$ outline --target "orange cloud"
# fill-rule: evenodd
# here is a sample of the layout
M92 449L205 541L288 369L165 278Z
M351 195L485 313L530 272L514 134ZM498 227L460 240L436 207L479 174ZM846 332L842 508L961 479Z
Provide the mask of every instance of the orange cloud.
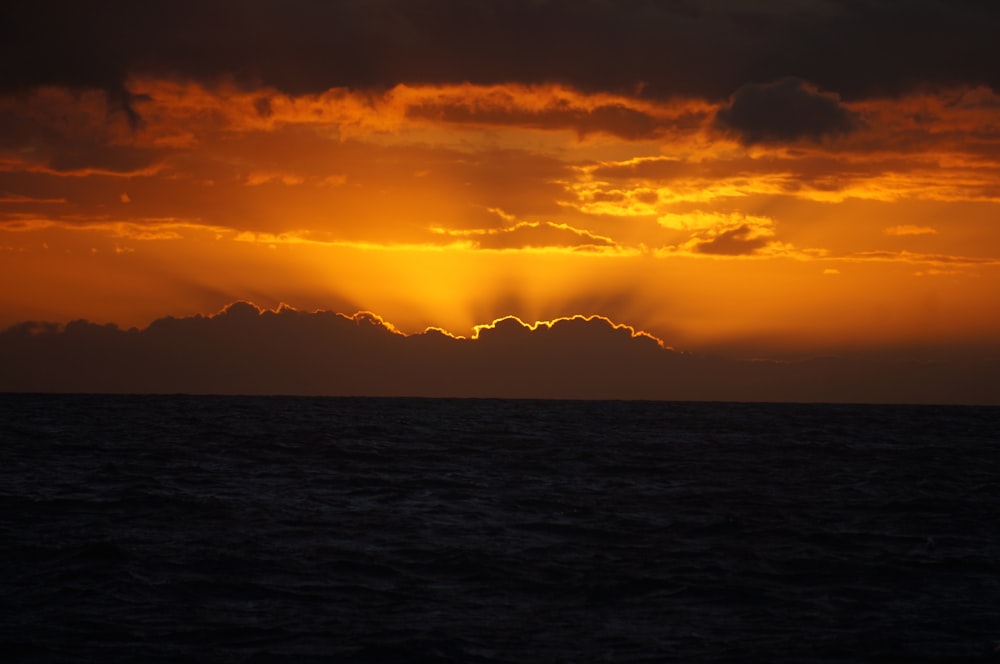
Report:
M503 228L450 230L439 228L431 229L433 232L453 238L466 238L472 248L483 249L547 249L558 248L589 251L622 250L611 238L602 236L564 224L557 224L549 222L518 222Z
M672 134L699 131L715 107L711 104L693 99L654 103L623 95L585 94L560 85L397 85L381 93L334 88L322 93L291 96L272 89L247 90L220 84L211 89L199 84L144 78L130 80L129 87L140 100L135 106L154 145L197 145L199 134L221 130L241 132L270 131L289 125L316 127L339 139L395 134L420 136L421 129L429 125L475 130L483 128L569 131L581 138L599 132L627 140L646 139Z
M888 227L883 230L883 233L887 235L903 236L920 235L931 235L939 233L936 229L931 227L907 224Z
M681 131L695 131L705 122L712 107L708 104L691 100L666 103L648 102L631 97L602 94L585 95L561 86L527 86L515 85L473 86L467 84L460 86L421 87L399 86L389 93L392 103L403 106L406 117L447 124L510 127L546 130L571 130L582 138L593 133L603 133L627 140L650 139Z
M35 204L64 204L67 202L65 198L37 198L29 196L16 194L5 194L0 196L0 203Z

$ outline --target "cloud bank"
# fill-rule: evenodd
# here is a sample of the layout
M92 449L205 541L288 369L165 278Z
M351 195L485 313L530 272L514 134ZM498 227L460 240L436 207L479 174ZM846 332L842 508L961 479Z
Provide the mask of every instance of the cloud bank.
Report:
M672 350L653 336L598 316L566 318L530 326L511 316L477 328L470 338L455 337L437 328L406 336L375 314L360 313L348 316L327 311L303 312L288 308L269 311L238 301L216 315L158 319L143 330L77 321L64 325L28 322L0 331L0 391L331 395L529 398L951 403L1000 404L1000 360L960 359L924 361L860 358L822 358L796 362L744 361L692 355Z

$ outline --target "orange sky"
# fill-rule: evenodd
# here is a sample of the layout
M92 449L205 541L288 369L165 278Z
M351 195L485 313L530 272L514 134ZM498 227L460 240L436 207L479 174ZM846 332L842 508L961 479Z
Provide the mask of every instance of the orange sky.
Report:
M624 75L620 86L594 85L567 69L567 76L481 76L401 74L376 84L283 85L266 71L258 78L124 64L121 80L110 84L48 73L0 93L0 329L26 319L64 322L78 318L141 327L159 317L213 312L236 300L308 310L373 311L408 334L434 326L468 337L476 326L510 314L527 321L596 314L650 332L672 348L740 357L789 357L845 350L925 347L996 348L1000 330L1000 93L974 77L846 94L816 82L832 78L818 65L814 78L790 65L767 80L748 79L720 96L678 83L673 91ZM704 3L703 17L736 16L737 3ZM818 3L802 2L802 15L823 17ZM774 2L767 21L786 12Z
M987 89L959 89L850 104L800 82L796 90L828 99L859 119L849 135L747 145L717 122L723 104L688 98L656 102L637 97L582 93L563 86L490 85L397 86L377 94L338 89L307 96L153 79L129 80L142 121L136 128L99 93L47 87L3 98L1 109L23 130L0 157L2 277L2 321L87 319L141 326L160 316L213 311L238 298L310 309L374 310L407 332L436 326L467 335L473 325L511 314L530 320L598 313L643 328L686 350L733 344L764 353L845 345L985 341L1000 333L1000 308L995 306L1000 278L1000 153L996 126L1000 97Z

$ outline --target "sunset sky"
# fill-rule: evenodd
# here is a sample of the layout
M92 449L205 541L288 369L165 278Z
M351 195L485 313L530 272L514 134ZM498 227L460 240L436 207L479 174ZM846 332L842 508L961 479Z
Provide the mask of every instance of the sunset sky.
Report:
M186 1L166 3L7 2L0 19L0 329L25 321L89 321L141 328L164 316L210 315L237 301L304 311L372 312L401 334L412 335L433 327L467 339L496 319L512 315L527 323L594 314L653 337L669 350L735 359L795 360L824 356L998 360L1000 347L1000 9L984 2L855 0L488 0ZM987 390L972 401L1000 401Z

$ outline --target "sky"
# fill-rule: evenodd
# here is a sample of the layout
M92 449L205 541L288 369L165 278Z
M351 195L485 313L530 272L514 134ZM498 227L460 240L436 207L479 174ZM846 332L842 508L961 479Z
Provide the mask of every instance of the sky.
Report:
M214 385L193 369L184 382L170 383L163 365L107 385L74 381L68 359L40 373L37 362L67 353L103 358L103 372L145 355L155 322L175 321L176 362L204 363L207 356L280 320L276 337L312 358L331 357L331 345L349 343L382 372L372 383L310 382L303 371L247 383L255 392L848 400L1000 403L1000 67L1000 8L977 2L846 0L382 0L81 3L13 0L0 9L0 326L0 354L9 359L0 389L239 391L241 382ZM485 348L496 329L534 335L533 348L577 348L595 378L589 392L569 365L553 364L542 377L517 343ZM397 365L385 364L386 347L304 332L325 312L374 334L410 340ZM212 322L232 336L218 348L192 342L188 327ZM265 359L236 358L227 373L244 377L286 347L271 345ZM104 348L85 329L135 333ZM430 337L450 350L425 367ZM472 352L489 382L459 367ZM666 367L679 356L702 363L686 373Z

